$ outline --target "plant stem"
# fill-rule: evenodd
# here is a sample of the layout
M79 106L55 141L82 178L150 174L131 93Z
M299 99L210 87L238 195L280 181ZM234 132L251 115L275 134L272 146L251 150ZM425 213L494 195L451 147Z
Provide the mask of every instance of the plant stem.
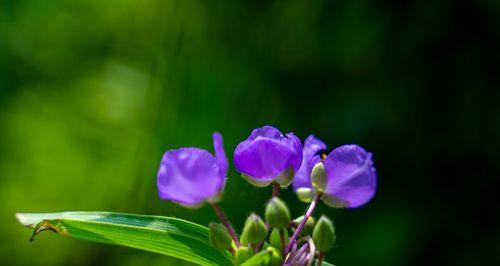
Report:
M311 203L303 218L301 222L290 239L289 243L285 251L285 255L289 253L291 248L292 248L294 242L295 242L301 231L305 225L308 219L312 214L320 198L321 194L319 192Z
M277 182L273 182L272 184L273 186L272 197L278 197L279 195L280 190L280 186Z
M325 256L325 252L322 252L322 250L319 254L316 264L316 266L321 266Z
M280 232L280 243L281 251L284 252L285 246L285 239L284 230L287 230L285 229L280 229L279 234Z
M231 236L237 247L240 247L241 245L237 235L236 235L235 231L229 222L221 208L215 203L211 203L210 205L212 206L216 214L220 220L226 228Z

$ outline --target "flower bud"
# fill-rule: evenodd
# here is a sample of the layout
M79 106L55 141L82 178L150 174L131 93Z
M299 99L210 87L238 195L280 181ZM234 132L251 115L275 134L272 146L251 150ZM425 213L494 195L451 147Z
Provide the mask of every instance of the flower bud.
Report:
M280 250L281 250L282 246L281 242L280 229L277 229L273 229L270 236L270 244L274 247ZM281 229L282 230L283 230L284 238L284 246L286 247L288 244L289 240L289 236L287 230L286 230Z
M265 240L267 233L267 228L265 224L259 216L254 213L252 213L247 219L244 226L243 232L241 238L241 242L243 245L252 244L256 244L261 242Z
M269 225L273 228L282 229L288 226L290 221L290 212L285 202L277 197L273 197L268 203L265 210L265 218Z
M235 263L236 265L240 265L250 258L254 255L254 253L253 249L250 248L245 246L241 246L236 250L235 257Z
M301 232L300 231L300 236L304 236L309 235L311 234L313 230L315 225L315 221L314 217L310 216L306 222ZM297 218L293 221L297 224L300 224L304 218L304 216L301 216Z
M229 249L230 248L232 239L226 228L221 224L220 224L212 222L209 224L209 239L212 245L221 251Z
M320 162L315 165L312 170L311 176L311 180L312 184L317 191L319 192L323 192L326 186L327 175L324 166L322 162Z
M321 216L313 230L312 237L317 249L321 251L326 251L334 246L335 238L336 238L335 234L335 230L332 221L324 215Z

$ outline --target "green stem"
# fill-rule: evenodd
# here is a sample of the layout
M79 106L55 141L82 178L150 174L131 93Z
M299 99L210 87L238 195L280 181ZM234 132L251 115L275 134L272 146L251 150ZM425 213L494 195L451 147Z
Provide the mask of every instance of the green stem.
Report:
M280 236L280 241L281 251L284 252L285 246L285 239L284 230L287 230L285 229L281 229L279 230Z

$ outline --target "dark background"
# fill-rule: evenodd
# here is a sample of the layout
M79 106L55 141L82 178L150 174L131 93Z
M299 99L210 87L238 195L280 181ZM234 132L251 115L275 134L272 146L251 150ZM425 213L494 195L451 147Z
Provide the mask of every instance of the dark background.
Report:
M499 239L499 214L497 204L500 151L500 98L499 87L500 1L495 1L252 1L248 3L232 1L2 1L0 5L0 140L0 265L154 265L185 264L157 254L69 239L46 233L33 243L27 242L31 232L16 223L13 213L79 210L100 210L177 216L205 224L216 218L208 206L193 211L158 199L155 184L159 161L164 150L186 146L198 146L212 151L211 132L218 130L224 135L228 157L253 128L271 123L285 132L293 131L303 139L313 132L332 148L345 143L357 143L373 152L379 178L377 195L367 206L353 210L318 209L335 220L338 237L337 245L327 259L337 265L498 265ZM238 229L252 210L260 213L271 189L251 187L231 168L222 205ZM296 217L307 208L290 191L283 193Z

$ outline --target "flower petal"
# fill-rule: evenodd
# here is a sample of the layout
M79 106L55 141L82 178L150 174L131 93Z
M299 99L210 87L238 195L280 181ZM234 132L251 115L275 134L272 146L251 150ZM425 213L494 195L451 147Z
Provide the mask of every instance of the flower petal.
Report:
M215 152L215 156L218 162L218 164L220 169L220 173L223 177L227 176L228 168L228 160L224 150L223 139L221 134L217 132L215 132L212 137L213 137L213 143Z
M211 198L217 195L223 186L225 176L221 174L219 163L215 157L206 150L195 148L179 148L181 149L167 151L163 156L158 174L157 184L160 198L168 200L187 206L197 206L207 199Z
M294 171L298 171L302 163L303 158L302 145L301 140L296 136L292 133L288 133L286 138L285 141L289 143L289 145L293 146L294 151L295 151L294 155L290 158L290 163Z
M253 129L251 135L249 136L247 140L253 140L259 137L262 137L274 139L278 139L284 136L283 135L278 129L277 129L271 126L267 126L267 125L260 128Z
M296 172L293 184L294 191L300 188L312 188L311 179L311 171L315 164L321 161L320 155L317 155L318 152L327 148L327 146L324 142L317 138L313 135L309 135L306 139L303 146L303 156L302 163L298 171Z
M372 159L372 154L367 152L358 145L344 145L332 151L324 161L324 164L327 175L327 182L325 191L326 203L335 207L341 206L351 208L359 207L365 204L374 196L376 188L376 174Z

